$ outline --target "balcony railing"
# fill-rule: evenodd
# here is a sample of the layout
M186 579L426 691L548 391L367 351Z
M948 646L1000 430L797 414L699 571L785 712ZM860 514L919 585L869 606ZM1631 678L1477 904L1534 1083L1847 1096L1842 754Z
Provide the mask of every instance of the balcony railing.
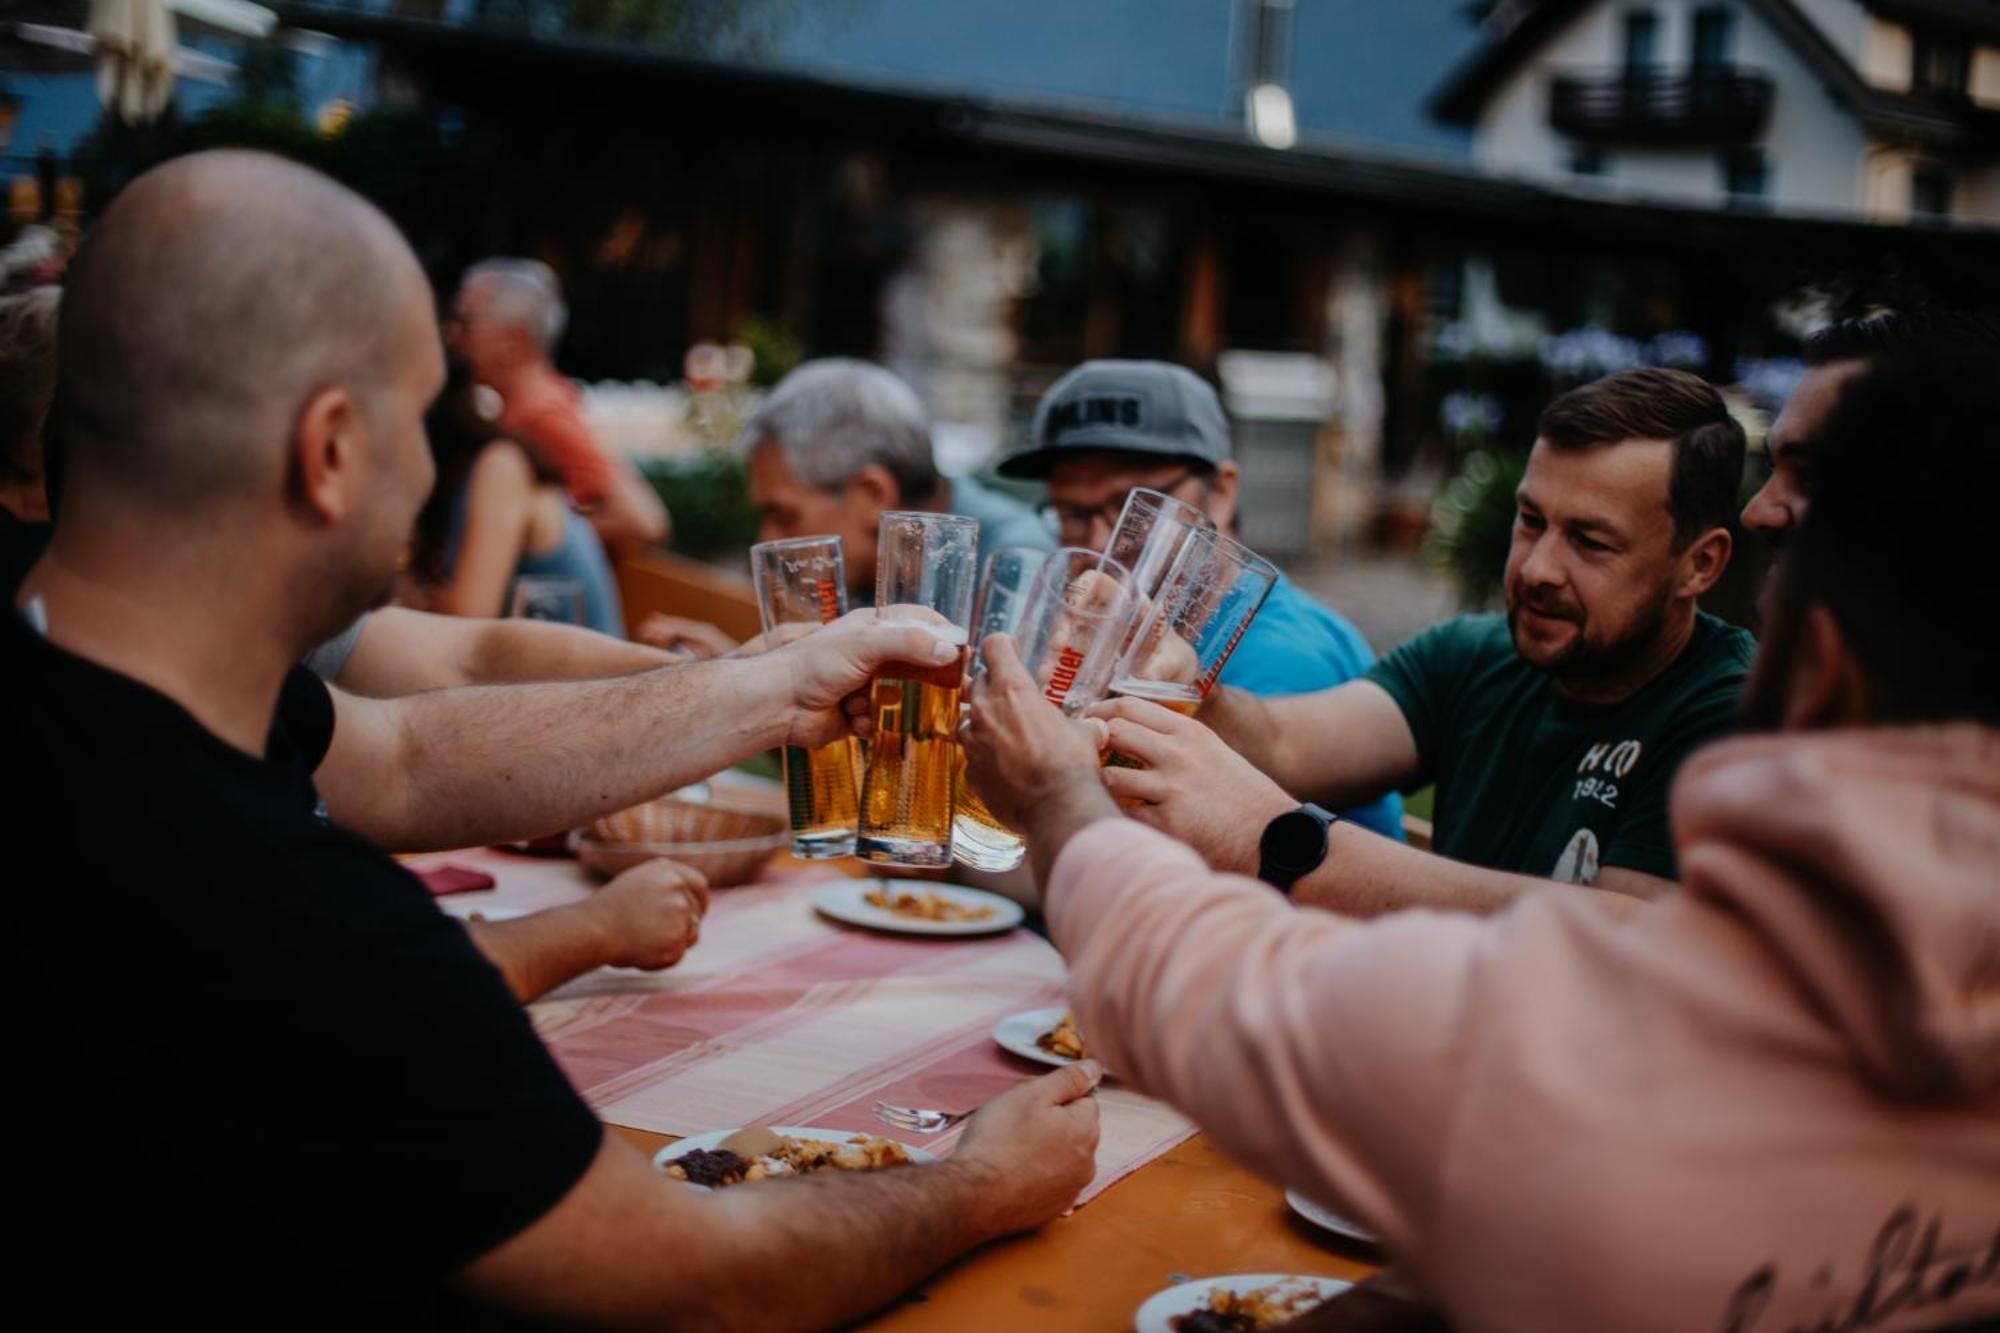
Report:
M1729 68L1674 71L1628 70L1600 76L1557 75L1550 83L1550 122L1557 132L1588 141L1659 145L1741 143L1755 138L1768 120L1773 94L1771 79L1761 74Z

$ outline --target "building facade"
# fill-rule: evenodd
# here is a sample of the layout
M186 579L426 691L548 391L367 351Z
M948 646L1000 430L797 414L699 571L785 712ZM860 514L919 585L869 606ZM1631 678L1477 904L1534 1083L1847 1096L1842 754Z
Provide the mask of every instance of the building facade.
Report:
M1442 117L1472 126L1474 160L1486 171L1556 184L1580 193L1896 223L2000 225L2000 5L1988 0L1503 0L1486 14L1487 41L1453 76L1434 102Z

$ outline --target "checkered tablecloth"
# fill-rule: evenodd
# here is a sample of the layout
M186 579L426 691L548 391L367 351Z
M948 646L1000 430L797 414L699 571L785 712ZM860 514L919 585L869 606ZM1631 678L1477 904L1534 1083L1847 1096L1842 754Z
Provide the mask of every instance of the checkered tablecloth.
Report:
M813 1125L848 1131L881 1131L871 1117L874 1100L952 1109L975 1106L1041 1068L1001 1050L989 1036L995 1022L1016 1011L1061 1003L1063 961L1047 942L1021 929L991 937L940 939L881 934L833 923L814 911L809 901L827 873L793 868L747 886L716 891L698 946L675 968L659 973L606 969L579 979L531 1006L536 1026L579 1091L609 1123L680 1136L753 1123ZM486 870L499 887L440 900L454 913L496 907L537 909L579 900L590 891L591 876L574 862L479 850L422 859L419 869L454 863ZM1102 1131L1096 1175L1080 1203L1191 1136L1193 1127L1178 1113L1112 1083L1100 1089ZM955 1142L957 1130L920 1144L937 1152Z

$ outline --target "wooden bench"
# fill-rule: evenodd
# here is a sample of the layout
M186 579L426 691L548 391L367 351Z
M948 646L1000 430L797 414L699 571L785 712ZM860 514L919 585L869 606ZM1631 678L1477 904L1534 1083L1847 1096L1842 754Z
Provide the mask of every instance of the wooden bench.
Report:
M762 628L750 577L657 549L621 555L613 565L624 606L628 636L649 614L660 613L711 623L739 641L754 637Z

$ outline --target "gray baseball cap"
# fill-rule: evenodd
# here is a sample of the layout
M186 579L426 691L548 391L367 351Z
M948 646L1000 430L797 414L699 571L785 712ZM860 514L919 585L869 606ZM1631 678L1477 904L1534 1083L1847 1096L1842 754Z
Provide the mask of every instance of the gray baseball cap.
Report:
M1045 478L1067 450L1124 452L1182 458L1217 466L1231 457L1229 426L1217 394L1205 381L1184 367L1160 361L1098 360L1085 363L1066 373L1042 398L1036 409L1029 447L1001 461L996 470L1005 477L1034 479Z

